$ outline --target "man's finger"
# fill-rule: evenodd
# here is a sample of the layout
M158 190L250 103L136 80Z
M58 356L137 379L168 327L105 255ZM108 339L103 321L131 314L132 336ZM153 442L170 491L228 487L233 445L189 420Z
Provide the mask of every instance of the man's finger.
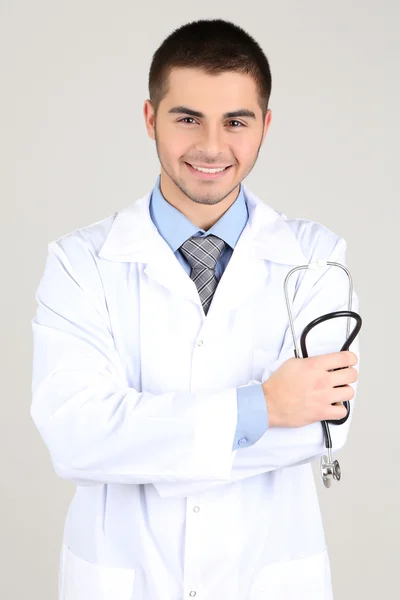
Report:
M325 370L330 371L343 368L355 366L358 362L358 358L356 354L351 351L342 351L338 352L316 356L311 358L313 359L319 367Z

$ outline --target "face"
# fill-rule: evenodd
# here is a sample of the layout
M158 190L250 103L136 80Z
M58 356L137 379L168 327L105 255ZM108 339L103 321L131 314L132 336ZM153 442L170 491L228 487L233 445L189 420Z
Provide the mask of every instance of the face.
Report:
M271 120L271 113L269 109L264 120L258 103L257 88L252 76L229 71L218 75L209 75L199 69L177 68L170 73L168 93L160 103L156 119L150 100L145 101L144 113L149 136L156 141L156 147L161 166L161 188L164 196L176 206L191 202L202 205L213 205L223 202L226 207L233 203L238 195L241 181L250 173L254 166ZM196 171L195 167L224 168L222 172L209 174Z

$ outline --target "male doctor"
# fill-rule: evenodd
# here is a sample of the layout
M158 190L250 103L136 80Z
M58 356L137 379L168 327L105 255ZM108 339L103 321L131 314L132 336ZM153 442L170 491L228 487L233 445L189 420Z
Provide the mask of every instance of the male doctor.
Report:
M295 359L283 293L284 277L293 266L321 259L345 263L346 242L321 224L277 213L241 183L254 166L271 121L269 62L257 42L237 25L221 20L200 20L177 28L154 53L149 76L150 99L143 104L147 133L155 141L161 171L151 191L119 212L49 243L45 270L37 291L37 313L32 322L34 340L32 417L48 449L57 475L77 484L67 515L60 557L59 600L327 600L333 598L329 561L311 463L325 453L321 420L340 420L347 414L342 402L354 400L358 372L358 351L338 352L346 336L344 319L312 330L308 359ZM289 287L298 336L309 321L329 311L346 309L347 279L340 269L301 270ZM334 453L346 443L350 420L330 427Z

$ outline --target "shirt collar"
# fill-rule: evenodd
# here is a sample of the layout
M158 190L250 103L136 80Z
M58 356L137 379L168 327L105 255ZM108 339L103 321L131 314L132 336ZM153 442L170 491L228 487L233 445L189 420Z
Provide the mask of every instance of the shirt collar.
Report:
M233 250L246 224L248 217L248 210L242 184L240 187L240 191L237 198L231 206L211 228L207 231L196 226L183 214L166 200L162 194L160 187L160 182L161 176L159 175L152 191L149 209L152 220L159 232L174 253L190 237L197 234L206 235L213 234L224 240Z
M253 252L257 257L281 264L290 265L302 265L308 262L303 250L303 245L307 245L307 237L303 229L302 220L296 219L289 219L282 213L277 212L243 184L242 188L248 210L249 217L237 245L242 241L242 246L250 245ZM135 262L148 263L165 255L165 248L169 246L159 233L150 216L149 207L152 192L148 192L142 197L135 200L112 215L111 225L102 242L98 251L98 256L103 259L121 262Z

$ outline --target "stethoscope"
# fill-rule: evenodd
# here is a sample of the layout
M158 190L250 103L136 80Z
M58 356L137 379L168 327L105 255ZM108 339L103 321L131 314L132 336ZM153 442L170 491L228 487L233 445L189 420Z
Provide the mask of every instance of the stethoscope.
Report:
M346 341L339 351L347 351L361 329L362 320L359 314L352 311L353 282L352 277L348 269L340 263L322 260L321 260L298 266L289 271L284 282L284 290L288 315L294 346L294 354L296 358L308 358L308 354L306 346L306 338L309 332L317 325L328 320L339 317L348 317L347 324ZM301 355L300 353L295 331L292 313L288 295L288 282L291 276L297 271L307 269L316 270L316 269L333 266L341 268L348 275L349 285L348 310L331 312L321 316L310 322L304 329L301 335L300 339ZM339 420L333 420L321 421L327 450L327 454L322 457L320 463L320 472L325 487L329 488L333 480L341 480L341 470L338 460L333 461L332 454L332 441L328 424L339 425L345 423L350 415L350 403L344 400L343 404L347 410L346 416ZM356 325L350 334L350 318L356 319Z

